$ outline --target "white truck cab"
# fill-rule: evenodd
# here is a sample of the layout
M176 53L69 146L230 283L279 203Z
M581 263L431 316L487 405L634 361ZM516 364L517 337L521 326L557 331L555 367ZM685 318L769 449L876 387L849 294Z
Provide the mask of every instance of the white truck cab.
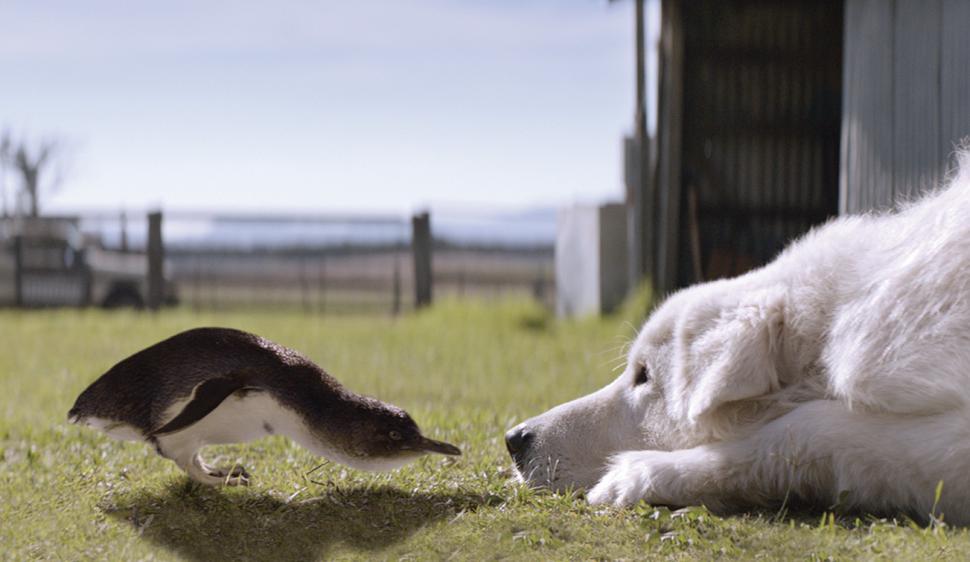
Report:
M147 255L139 252L126 252L105 249L98 242L85 240L73 218L16 218L0 220L0 306L25 306L29 307L64 306L143 307L147 298ZM166 281L164 302L175 303L174 288Z

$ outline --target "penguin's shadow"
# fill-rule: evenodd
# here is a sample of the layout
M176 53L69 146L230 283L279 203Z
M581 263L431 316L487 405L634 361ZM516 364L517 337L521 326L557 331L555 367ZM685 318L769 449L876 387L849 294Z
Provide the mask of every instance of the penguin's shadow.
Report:
M132 526L142 537L190 560L314 560L324 558L337 546L346 546L355 550L376 551L403 540L428 523L453 517L464 511L473 511L487 502L482 495L456 493L446 494L410 493L391 487L311 489L291 501L268 493L246 494L208 488L188 482L181 482L171 486L162 493L143 493L116 499L116 504L102 510L113 518Z

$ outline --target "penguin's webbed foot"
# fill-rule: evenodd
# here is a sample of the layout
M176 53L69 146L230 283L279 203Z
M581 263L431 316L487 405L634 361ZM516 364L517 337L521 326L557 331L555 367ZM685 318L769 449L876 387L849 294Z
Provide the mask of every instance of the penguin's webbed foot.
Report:
M213 467L204 462L197 453L182 462L176 459L177 464L186 471L190 478L199 483L211 486L248 486L250 482L250 475L244 467L237 465L229 467Z
M250 475L243 466L236 465L229 468L209 468L209 476L220 479L222 485L233 486L248 486L250 483Z

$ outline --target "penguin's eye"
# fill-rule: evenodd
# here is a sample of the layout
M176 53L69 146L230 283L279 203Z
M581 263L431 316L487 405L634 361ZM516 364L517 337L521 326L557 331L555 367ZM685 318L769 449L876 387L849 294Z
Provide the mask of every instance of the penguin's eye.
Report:
M646 383L649 379L649 369L645 364L638 367L634 380L634 386L638 386Z
M392 430L388 434L391 440L398 441L402 439L402 435L397 431L396 430Z

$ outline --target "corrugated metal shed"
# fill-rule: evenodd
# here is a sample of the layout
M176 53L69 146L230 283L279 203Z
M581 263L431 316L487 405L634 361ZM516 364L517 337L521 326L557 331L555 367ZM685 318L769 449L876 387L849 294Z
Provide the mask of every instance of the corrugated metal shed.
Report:
M840 187L840 212L847 213L889 208L897 200L915 197L921 190L937 186L953 162L954 147L970 132L970 0L847 0L845 12L845 56Z
M954 163L955 149L970 133L970 0L662 0L661 71L655 209L657 241L653 279L662 293L696 281L736 274L770 260L788 241L829 216L891 207L895 201L916 197L921 190L938 186Z
M843 7L842 0L666 0L664 6L659 144L659 244L656 282L662 292L700 280L734 275L770 260L788 241L837 212L838 193Z

